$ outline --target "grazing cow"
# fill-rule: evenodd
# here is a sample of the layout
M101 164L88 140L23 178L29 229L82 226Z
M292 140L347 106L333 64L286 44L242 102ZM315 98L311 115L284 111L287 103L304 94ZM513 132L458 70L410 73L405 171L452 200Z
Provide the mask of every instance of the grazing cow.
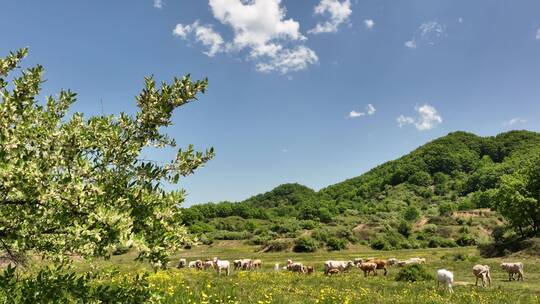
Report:
M185 268L187 264L187 262L185 258L180 258L178 264L177 263L177 268Z
M360 258L354 258L354 259L353 261L355 266L357 266L363 262L364 262L364 259Z
M211 260L206 260L206 261L202 263L202 268L205 270L212 268L214 268L214 262Z
M377 264L370 262L365 262L358 265L358 266L363 272L365 277L369 276L369 273L372 272L374 277L376 274L377 276L376 268L377 270Z
M331 276L335 274L339 274L340 272L340 270L338 269L334 268L332 269L331 269L327 272L325 272L326 275Z
M234 270L237 270L241 268L242 264L242 260L236 259L238 260L234 260L233 263Z
M194 268L198 270L202 270L202 263L204 263L200 260L196 260L194 261L190 261L188 264L188 268Z
M259 259L254 259L256 260L252 260L250 266L251 269L260 269L262 265L262 261Z
M388 262L385 260L375 259L372 259L367 261L367 262L374 263L377 265L377 269L383 269L384 271L384 276L388 275L387 274L387 266Z
M330 269L337 269L341 272L343 272L354 266L354 265L353 261L333 261L329 260L324 263L324 271L326 275Z
M475 286L478 286L478 279L482 279L482 285L484 288L486 284L486 280L487 280L489 285L491 285L490 267L487 265L482 265L476 264L472 269L472 271L476 278L476 282Z
M218 275L221 275L221 273L224 269L226 271L227 277L230 273L230 262L226 260L220 260L216 257L214 257L213 262L214 267L216 270Z
M426 263L426 259L425 258L421 258L415 257L417 258L412 258L408 259L409 262L414 263L420 264L424 264Z
M439 269L437 272L437 282L438 282L437 286L438 288L442 282L443 286L446 285L450 293L453 293L452 285L453 283L453 273L445 269Z
M398 264L399 260L396 258L391 258L389 259L388 260L388 265L391 266Z
M306 273L309 274L313 274L314 272L314 267L312 266L306 266Z
M289 259L288 261L287 259L287 264L285 267L287 270L300 273L306 273L307 270L305 266L301 263L295 262L291 262L293 261Z
M252 260L250 259L242 259L241 262L241 269L244 270L250 270L252 265Z
M501 264L501 268L507 272L509 276L509 281L515 280L514 278L514 274L518 274L517 282L521 278L522 282L523 280L523 263L519 262L514 262L516 263L503 263Z

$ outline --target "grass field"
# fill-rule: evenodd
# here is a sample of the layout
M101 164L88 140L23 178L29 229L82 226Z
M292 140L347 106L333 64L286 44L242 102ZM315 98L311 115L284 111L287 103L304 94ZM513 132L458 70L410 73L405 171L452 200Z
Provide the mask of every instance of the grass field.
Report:
M362 247L354 247L342 252L290 253L255 253L254 247L246 246L239 242L222 242L210 247L203 246L182 252L174 256L173 263L180 257L184 257L188 260L218 257L231 260L239 258L259 258L263 260L263 269L254 271L233 271L230 276L218 277L214 271L200 271L189 269L177 269L173 267L150 274L150 285L163 303L418 303L540 303L540 266L538 258L526 257L515 257L503 260L508 261L520 260L525 263L525 282L507 282L507 275L498 267L502 259L481 259L475 248L432 249L388 251L375 251ZM401 259L412 257L425 257L430 272L435 273L436 269L445 268L454 272L455 280L454 295L438 289L435 281L410 283L396 282L395 275L399 271L398 267L390 268L388 276L366 277L356 268L349 272L329 277L323 275L322 267L324 261L330 259L346 259L369 256L387 258L394 257ZM120 275L150 270L149 265L133 262L133 255L114 256L110 261L96 262L98 267L105 269L113 268L119 270ZM316 267L316 273L312 275L304 275L283 271L276 273L273 269L274 263L284 264L288 258ZM472 266L478 263L491 265L493 282L490 288L474 287L475 279L471 272ZM80 269L84 270L87 264L79 264Z

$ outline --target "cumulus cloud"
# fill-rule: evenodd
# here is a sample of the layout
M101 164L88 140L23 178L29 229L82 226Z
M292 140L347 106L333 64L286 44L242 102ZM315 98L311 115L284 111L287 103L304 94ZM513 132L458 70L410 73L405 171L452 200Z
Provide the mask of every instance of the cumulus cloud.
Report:
M329 19L326 21L317 23L315 27L307 32L310 33L315 34L326 33L332 33L337 32L340 25L348 21L350 16L352 12L351 8L351 4L349 0L340 1L338 0L321 0L319 4L314 8L315 15L327 15Z
M359 112L355 110L352 110L347 117L348 118L356 118L364 116L367 114L367 115L371 115L375 114L376 110L374 106L372 104L368 104L366 107L366 112Z
M408 124L413 124L415 120L414 119L414 118L408 116L400 115L397 119L397 120L399 127L401 127Z
M438 40L439 40L446 36L446 26L437 22L433 21L429 21L421 24L412 38L404 43L405 46L411 49L415 49L421 45L427 45L432 46L436 44Z
M160 9L163 8L164 3L163 2L162 0L154 0L153 2L153 6L156 8Z
M174 33L178 37L186 39L188 33L194 32L196 39L208 48L207 55L212 56L220 52L224 52L240 54L247 53L247 59L254 62L257 70L263 72L271 72L276 71L283 74L306 69L311 65L318 63L318 57L315 51L302 44L307 38L300 32L300 24L291 18L287 19L285 8L281 6L281 0L209 0L210 9L215 19L232 30L233 36L230 41L224 41L221 35L210 26L197 27L192 24L190 28L180 24L175 28Z
M412 49L416 49L417 47L415 39L413 38L414 39L405 42L404 45L408 48Z
M374 106L372 104L368 104L367 108L366 106L368 116L369 115L371 115L375 114L376 110Z
M370 19L366 19L365 21L364 19L364 23L367 29L372 29L374 27L375 23L374 21Z
M399 127L410 124L414 124L417 130L429 130L433 128L443 122L442 118L436 109L432 106L428 104L424 104L424 105L415 109L418 113L417 117L413 117L401 115L397 118L397 120Z
M353 110L349 113L348 117L351 118L355 118L360 117L365 115L365 113L363 112L358 112L354 110Z
M503 123L504 126L511 126L517 124L522 124L528 122L526 121L528 120L517 117L504 122Z
M299 46L294 49L286 49L269 56L269 60L256 64L257 71L266 72L278 71L283 74L286 74L292 71L298 71L306 69L310 65L318 62L318 57L314 51L304 46Z
M187 39L192 34L194 35L194 39L201 44L207 48L203 53L210 57L214 56L218 53L223 51L224 41L220 34L215 31L210 25L200 25L198 20L192 24L188 25L177 24L173 31L173 35L179 37L183 39Z
M540 40L540 28L539 28L536 33L536 38L535 36L536 40Z

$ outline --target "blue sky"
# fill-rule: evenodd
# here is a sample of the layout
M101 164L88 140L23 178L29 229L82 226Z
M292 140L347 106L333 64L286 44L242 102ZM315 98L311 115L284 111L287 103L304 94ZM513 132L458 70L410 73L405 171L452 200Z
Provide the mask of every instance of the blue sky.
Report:
M201 150L212 145L216 150L216 158L181 184L189 193L187 203L243 199L286 182L298 182L317 189L360 174L380 163L396 158L433 139L460 129L482 135L493 135L511 129L540 130L540 1L509 1L271 0L203 0L47 1L3 0L2 5L0 54L28 45L31 53L24 66L40 63L46 67L44 94L54 94L67 87L80 95L74 108L89 115L136 111L134 97L142 87L144 75L153 74L160 81L190 72L196 78L209 77L209 91L198 101L175 112L174 126L166 131L182 145L192 143ZM173 156L172 150L147 155L161 161Z

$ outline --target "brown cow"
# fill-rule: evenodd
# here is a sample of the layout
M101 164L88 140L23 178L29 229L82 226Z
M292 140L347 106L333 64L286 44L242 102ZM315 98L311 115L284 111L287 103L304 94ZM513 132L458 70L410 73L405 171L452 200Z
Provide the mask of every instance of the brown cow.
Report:
M387 268L388 262L387 260L377 259L373 259L366 262L374 263L377 265L376 269L383 269L384 271L384 276L388 275L387 274Z

